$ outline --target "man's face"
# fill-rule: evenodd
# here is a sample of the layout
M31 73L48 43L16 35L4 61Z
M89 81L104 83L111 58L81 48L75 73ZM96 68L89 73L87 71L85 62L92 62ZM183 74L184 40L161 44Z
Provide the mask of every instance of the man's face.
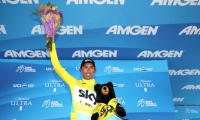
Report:
M92 63L86 63L80 68L80 72L83 74L83 78L86 79L92 79L94 74L96 71L96 70L93 65Z

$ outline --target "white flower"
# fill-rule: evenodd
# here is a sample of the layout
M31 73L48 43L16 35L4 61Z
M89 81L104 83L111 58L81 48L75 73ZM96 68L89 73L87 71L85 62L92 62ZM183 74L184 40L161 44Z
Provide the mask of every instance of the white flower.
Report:
M52 6L52 10L55 10L56 9L55 6Z

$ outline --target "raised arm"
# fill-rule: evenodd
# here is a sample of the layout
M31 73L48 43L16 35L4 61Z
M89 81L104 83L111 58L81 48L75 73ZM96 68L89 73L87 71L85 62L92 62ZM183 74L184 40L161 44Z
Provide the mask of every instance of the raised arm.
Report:
M52 64L54 68L54 69L59 76L69 85L71 85L74 81L75 83L75 79L62 67L58 59L57 52L56 51L56 47L55 43L52 43L52 51L50 52L50 56Z

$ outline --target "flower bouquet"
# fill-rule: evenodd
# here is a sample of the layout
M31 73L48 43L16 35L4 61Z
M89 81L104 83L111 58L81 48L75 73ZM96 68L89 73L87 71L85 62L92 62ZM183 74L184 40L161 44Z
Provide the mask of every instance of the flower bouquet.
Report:
M33 15L39 16L43 24L45 30L46 36L46 48L48 51L52 51L52 43L54 42L54 38L55 34L59 27L62 19L63 17L63 16L62 12L58 11L58 6L55 7L54 5L49 2L46 5L42 4L41 4L39 9L35 9L35 8L33 9L32 14Z

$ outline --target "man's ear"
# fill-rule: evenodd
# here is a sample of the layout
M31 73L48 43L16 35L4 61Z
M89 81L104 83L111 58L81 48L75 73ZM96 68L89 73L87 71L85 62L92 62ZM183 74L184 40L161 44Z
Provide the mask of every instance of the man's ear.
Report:
M96 84L94 87L95 92L97 92L98 89L101 84Z
M81 66L79 69L80 72L82 72Z
M112 82L108 82L107 84L113 88L113 86Z

